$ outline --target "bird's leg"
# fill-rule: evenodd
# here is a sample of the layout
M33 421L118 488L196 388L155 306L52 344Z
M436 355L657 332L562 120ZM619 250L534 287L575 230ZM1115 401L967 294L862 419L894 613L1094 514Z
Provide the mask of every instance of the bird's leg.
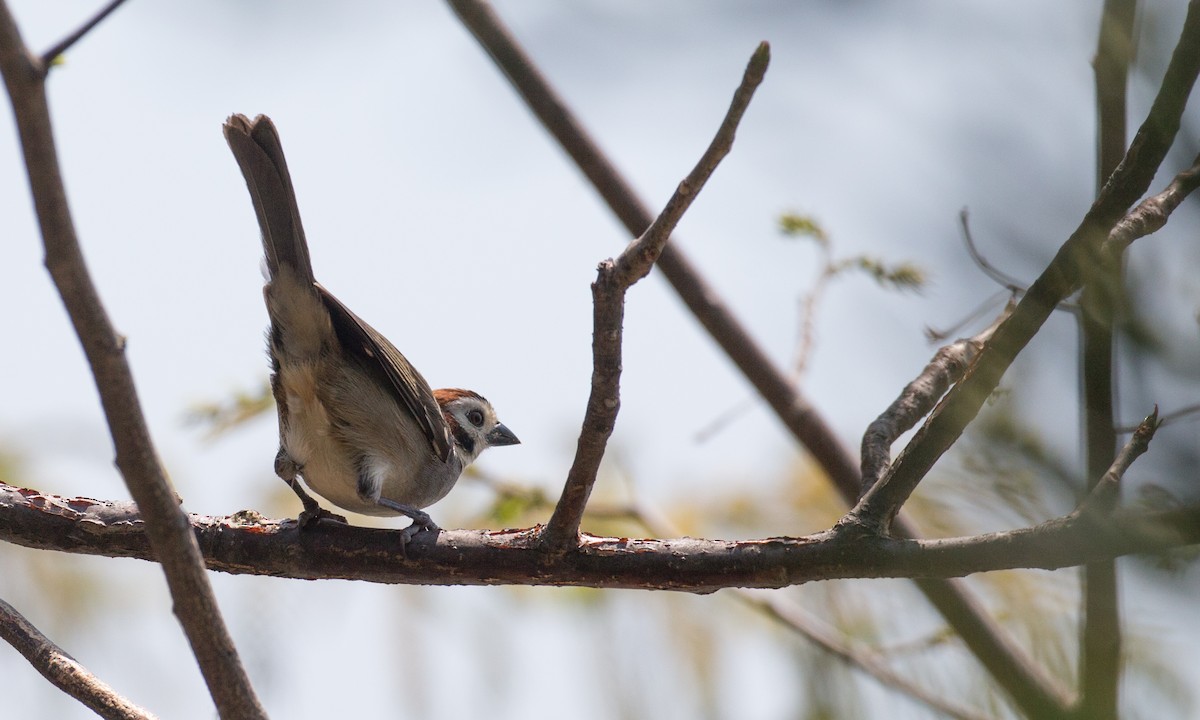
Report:
M323 508L306 492L298 479L301 469L281 446L275 459L275 472L295 493L303 504L304 509L299 515L297 519L299 525L302 530L312 528L320 519L325 518L347 524L345 517L331 512Z
M427 530L436 533L440 531L439 527L435 524L427 513L413 506L397 502L382 497L375 500L377 504L412 518L413 523L402 531L402 538L405 545L420 531Z

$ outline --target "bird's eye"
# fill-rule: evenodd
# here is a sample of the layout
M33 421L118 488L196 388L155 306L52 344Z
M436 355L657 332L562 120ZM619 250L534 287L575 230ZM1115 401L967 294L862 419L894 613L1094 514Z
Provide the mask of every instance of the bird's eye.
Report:
M484 414L479 410L471 410L466 415L467 419L476 427L482 427L484 420Z

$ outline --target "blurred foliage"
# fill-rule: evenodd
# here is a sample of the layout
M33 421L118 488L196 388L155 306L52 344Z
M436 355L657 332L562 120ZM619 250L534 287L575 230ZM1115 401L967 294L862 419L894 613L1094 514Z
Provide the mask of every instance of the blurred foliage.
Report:
M35 623L43 633L62 642L88 635L95 620L117 605L123 593L103 572L104 559L68 554L55 554L53 562L47 561L47 552L0 542L0 596ZM0 447L0 483L21 487L38 488L43 484L31 477L23 457L19 453Z
M243 390L234 391L229 398L217 401L212 401L195 404L186 414L185 420L188 424L203 428L210 439L218 437L267 412L274 408L274 400L269 384L265 381L257 388L249 391Z
M833 277L851 271L861 271L884 287L899 290L921 291L927 284L928 280L925 270L910 261L891 265L883 260L865 255L858 255L835 260L832 256L833 244L829 235L815 217L788 211L778 218L779 229L785 237L811 239L820 247L824 256L822 274Z

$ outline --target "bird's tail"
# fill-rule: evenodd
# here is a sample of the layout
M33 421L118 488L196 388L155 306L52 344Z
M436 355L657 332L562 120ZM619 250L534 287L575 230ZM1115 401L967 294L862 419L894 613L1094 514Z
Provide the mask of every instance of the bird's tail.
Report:
M246 181L260 225L267 268L271 280L275 279L283 268L290 269L302 286L310 286L315 280L293 188L278 132L269 117L259 114L253 121L241 114L234 114L227 119L223 126L224 135L236 159Z

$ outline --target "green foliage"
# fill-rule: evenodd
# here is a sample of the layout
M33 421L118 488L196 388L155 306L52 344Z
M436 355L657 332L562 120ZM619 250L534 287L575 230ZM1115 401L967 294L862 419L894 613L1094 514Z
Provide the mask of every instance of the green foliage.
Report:
M858 270L865 273L883 287L904 291L920 292L928 282L925 271L914 263L908 262L901 262L890 266L882 260L864 255L860 255L842 261L836 266L839 272L846 269Z
M264 382L260 387L252 391L239 390L234 392L230 398L222 401L211 401L194 405L188 412L186 418L186 423L205 428L209 437L214 438L240 426L258 416L274 408L274 400L269 385Z
M814 217L790 212L779 216L779 227L784 236L812 239L825 247L829 247L829 237Z

